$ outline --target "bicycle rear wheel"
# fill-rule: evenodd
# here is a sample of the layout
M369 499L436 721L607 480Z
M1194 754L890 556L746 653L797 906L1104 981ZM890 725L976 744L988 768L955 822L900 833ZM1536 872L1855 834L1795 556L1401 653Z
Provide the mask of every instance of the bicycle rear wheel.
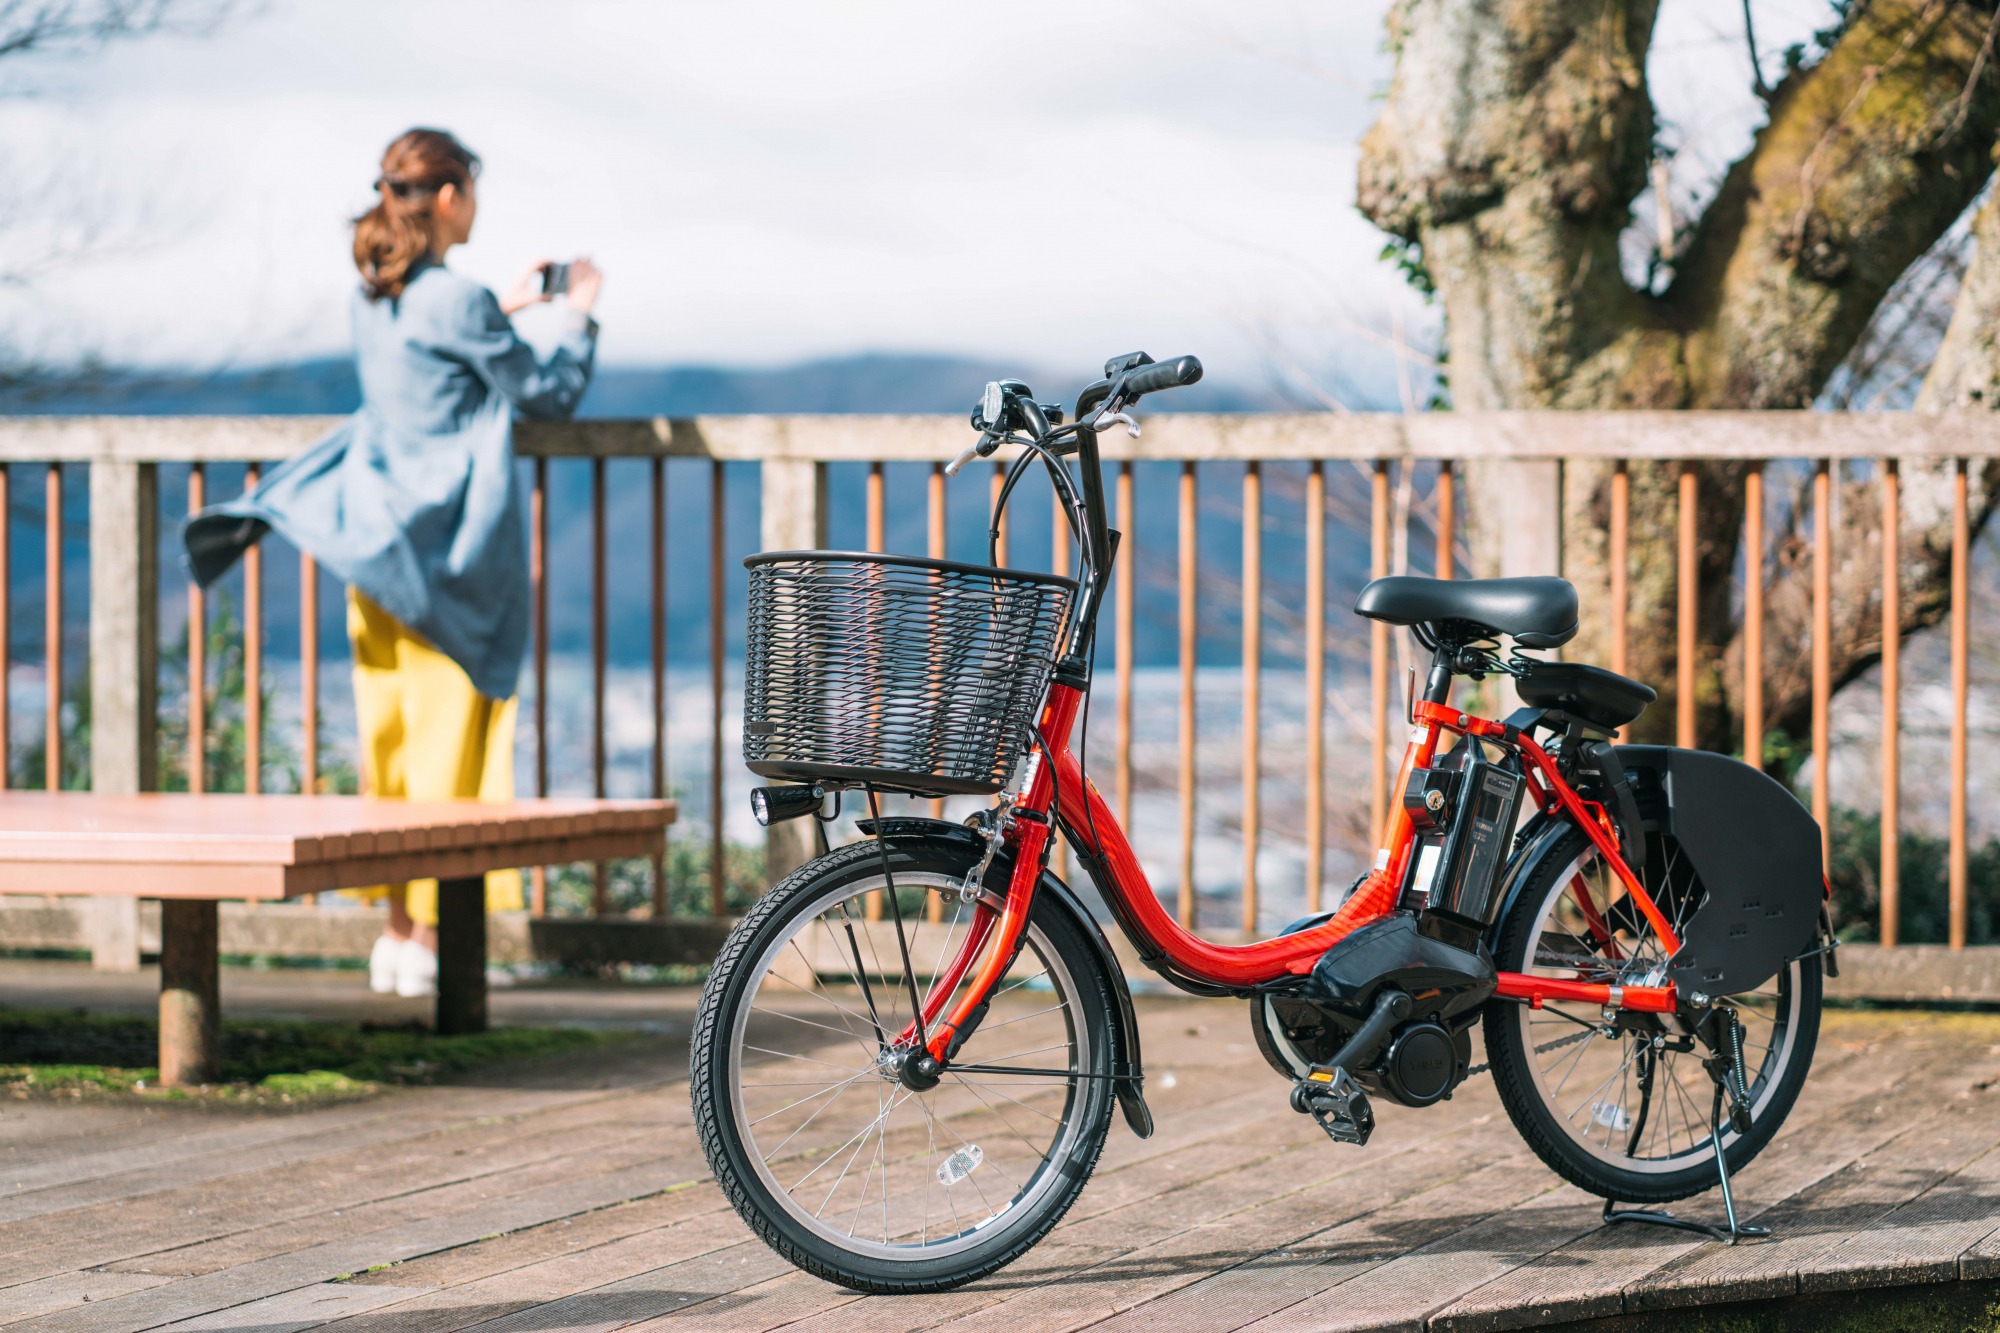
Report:
M1707 1052L1676 1015L1640 1016L1644 1027L1605 1036L1598 1006L1546 1000L1539 1008L1495 1000L1486 1011L1483 1030L1497 1089L1519 1132L1546 1164L1573 1183L1603 1197L1636 1203L1663 1203L1702 1192L1716 1184L1713 1082L1701 1062ZM1657 971L1666 958L1660 942L1624 886L1582 832L1573 829L1544 853L1502 928L1495 962L1500 969L1556 978L1632 985ZM1725 1125L1721 1137L1731 1173L1748 1164L1772 1138L1798 1099L1816 1047L1822 997L1820 958L1795 959L1757 991L1726 997L1744 1025L1745 1080L1750 1094L1751 1125L1745 1133ZM1706 891L1673 838L1653 833L1640 882L1670 921L1686 921ZM1589 920L1593 911L1610 932L1608 943Z
M1026 1251L1058 1221L1085 1184L1102 1148L1111 1115L1115 1003L1092 949L1062 910L1038 900L1019 956L954 1064L933 1087L911 1087L896 1069L897 1040L910 1022L913 989L923 995L956 954L979 910L956 896L974 857L965 847L940 840L892 839L888 844L910 961L906 972L886 894L878 843L843 847L804 866L768 893L732 933L703 992L692 1048L692 1094L697 1125L712 1168L745 1221L772 1247L802 1269L858 1290L895 1293L944 1290L989 1274Z

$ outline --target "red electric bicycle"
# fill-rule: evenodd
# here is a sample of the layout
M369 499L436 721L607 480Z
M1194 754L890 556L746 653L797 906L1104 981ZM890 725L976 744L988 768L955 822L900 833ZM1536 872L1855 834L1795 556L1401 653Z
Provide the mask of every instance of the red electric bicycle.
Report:
M1655 696L1647 686L1592 666L1533 658L1576 633L1577 594L1564 580L1382 578L1361 590L1357 614L1411 628L1431 657L1379 853L1339 907L1260 942L1222 947L1189 934L1163 908L1069 742L1090 686L1094 629L1118 545L1107 516L1097 440L1144 395L1196 381L1198 361L1117 357L1077 402L1070 423L1016 380L990 384L971 420L980 437L947 471L1010 444L1022 450L996 501L994 522L1029 465L1042 463L1070 519L1079 555L1078 579L927 559L825 551L752 556L743 749L751 769L786 783L756 792L759 820L832 815L844 793L868 803L867 840L824 851L772 887L730 935L704 990L692 1046L693 1111L714 1173L757 1234L802 1269L867 1292L939 1291L993 1273L1053 1228L1090 1177L1117 1107L1137 1135L1151 1134L1138 1030L1125 978L1091 911L1047 866L1060 836L1148 967L1191 993L1248 999L1257 1046L1291 1088L1291 1104L1343 1145L1368 1142L1377 1101L1431 1107L1473 1074L1473 1027L1514 1125L1550 1168L1607 1200L1606 1220L1637 1218L1740 1236L1727 1178L1769 1142L1798 1097L1815 1049L1829 932L1817 824L1789 793L1759 771L1717 754L1611 742ZM1471 716L1448 704L1453 677L1510 676L1525 706L1502 722ZM879 815L880 792L998 797L965 823ZM1722 1184L1726 1230L1613 1203L1663 1204Z

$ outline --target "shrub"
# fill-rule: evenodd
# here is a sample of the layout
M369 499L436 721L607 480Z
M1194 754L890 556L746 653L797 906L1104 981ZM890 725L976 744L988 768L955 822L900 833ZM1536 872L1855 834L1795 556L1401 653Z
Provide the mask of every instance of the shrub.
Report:
M1841 939L1867 941L1879 939L1881 822L1879 816L1836 806L1832 813L1828 875L1833 890L1832 915ZM1899 941L1910 943L1947 943L1949 915L1948 839L1931 834L1905 829L1899 840ZM1988 944L2000 941L2000 840L1991 839L1970 851L1967 893L1967 943Z

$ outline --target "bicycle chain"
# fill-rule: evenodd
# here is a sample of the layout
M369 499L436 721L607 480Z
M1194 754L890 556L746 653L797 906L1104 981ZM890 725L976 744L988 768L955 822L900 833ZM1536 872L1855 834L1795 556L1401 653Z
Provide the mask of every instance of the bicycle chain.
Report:
M1533 1053L1540 1055L1584 1040L1595 1035L1600 1035L1594 1027L1537 1046ZM1471 1067L1464 1078L1469 1079L1491 1071L1491 1061Z

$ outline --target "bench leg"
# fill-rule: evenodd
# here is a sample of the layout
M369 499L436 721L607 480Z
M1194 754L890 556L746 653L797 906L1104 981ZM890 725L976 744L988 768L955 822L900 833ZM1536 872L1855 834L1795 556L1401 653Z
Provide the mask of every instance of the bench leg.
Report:
M487 1025L485 877L476 877L441 880L438 891L438 984L435 1027L441 1035L484 1032Z
M167 899L162 902L161 991L159 1006L159 1074L162 1085L170 1087L195 1086L220 1080L219 1024L218 903L211 901Z

